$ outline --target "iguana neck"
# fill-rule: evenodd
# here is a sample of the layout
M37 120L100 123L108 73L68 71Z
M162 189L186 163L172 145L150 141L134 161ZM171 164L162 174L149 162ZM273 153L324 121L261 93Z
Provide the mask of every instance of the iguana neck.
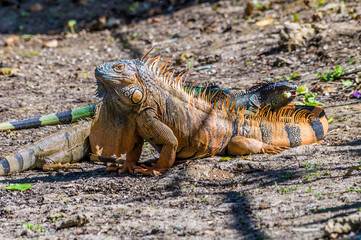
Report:
M136 107L120 104L116 101L110 97L105 97L103 99L102 104L100 104L99 108L98 106L97 113L101 114L100 118L107 118L108 121L119 124L124 124L131 115L135 115L138 111L139 110L139 106L134 106Z
M245 93L238 91L231 94L232 100L233 101L237 101L236 106L243 106L247 109L250 110L257 109L261 104L261 96L260 92L249 92Z

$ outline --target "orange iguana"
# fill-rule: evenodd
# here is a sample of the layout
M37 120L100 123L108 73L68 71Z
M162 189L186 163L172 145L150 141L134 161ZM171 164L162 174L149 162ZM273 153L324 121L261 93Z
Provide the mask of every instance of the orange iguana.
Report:
M273 112L267 107L254 113L245 114L246 108L235 108L236 101L232 101L230 95L220 100L213 101L206 94L206 89L195 97L192 89L188 90L183 88L182 82L183 74L173 78L174 73L167 65L168 61L158 68L160 57L150 59L123 60L115 62L106 63L96 68L96 76L98 84L98 95L104 99L99 106L91 127L86 122L83 127L76 127L61 131L67 145L60 155L54 145L46 149L39 149L38 144L23 148L24 153L20 151L0 159L0 174L5 175L16 171L20 166L11 167L10 162L16 162L19 166L24 160L25 155L32 151L44 152L50 162L55 162L65 156L69 159L78 160L87 154L86 145L89 137L90 148L92 153L105 158L119 158L122 154L126 154L126 159L119 173L128 171L145 174L159 174L164 172L173 165L176 158L184 158L203 157L215 155L240 155L252 153L276 153L295 146L312 143L322 140L328 129L328 125L323 110L318 108L308 109L302 106L293 107L289 106ZM160 157L157 163L150 167L136 165L141 153L144 140L152 144L160 153Z

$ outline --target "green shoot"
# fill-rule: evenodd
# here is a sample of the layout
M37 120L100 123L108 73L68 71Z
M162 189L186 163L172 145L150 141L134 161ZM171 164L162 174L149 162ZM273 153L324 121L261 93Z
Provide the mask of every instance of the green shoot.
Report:
M67 24L68 24L68 26L70 29L72 34L76 34L75 30L74 29L74 25L78 22L75 20L69 20Z
M324 105L324 104L320 102L315 99L316 95L316 94L311 93L306 95L305 96L305 97L303 101L304 102L297 102L294 104L298 105L315 106L320 106Z
M345 74L344 69L339 65L338 64L332 72L323 72L325 73L320 72L317 74L320 79L320 80L327 81L332 81L339 78Z
M299 18L297 13L293 15L291 15L292 22L299 22Z
M44 232L44 230L41 226L28 224L22 223L19 224L22 225L23 225L27 227L28 229L33 230L34 228L35 227L39 229L41 231L39 232Z

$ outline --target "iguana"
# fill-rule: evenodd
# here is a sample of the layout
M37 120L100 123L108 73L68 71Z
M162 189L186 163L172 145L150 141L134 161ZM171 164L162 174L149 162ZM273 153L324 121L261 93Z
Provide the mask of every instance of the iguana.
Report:
M96 68L96 76L98 83L98 92L103 98L90 129L89 124L83 128L66 130L62 131L66 140L74 136L82 136L75 143L67 140L69 144L65 153L80 158L86 155L83 147L88 135L92 152L103 157L118 157L126 152L126 160L119 172L133 171L145 174L159 174L165 172L173 163L176 157L181 158L201 157L226 154L235 155L264 152L274 153L303 144L307 144L321 140L326 133L328 125L322 109L313 116L312 112L304 110L298 111L289 107L281 109L273 113L264 108L256 113L245 114L246 108L238 109L234 108L236 101L231 102L231 97L224 98L222 102L216 101L212 102L206 95L206 90L197 97L192 93L183 89L181 81L183 75L173 78L173 72L167 71L165 65L156 68L160 58L146 61L143 59L129 60L107 63ZM23 161L28 161L30 153L36 155L43 150L34 142L34 146L26 147L21 151L0 159L0 174L4 175L24 169L19 167ZM141 153L144 139L149 142L160 151L160 157L157 163L153 167L135 166ZM60 155L53 149L49 149L47 153L53 153L50 158L54 163L60 159L54 159L53 155ZM46 141L52 139L50 135ZM15 157L16 153L22 156Z
M77 167L69 164L81 159L81 157L75 158L71 156L86 156L88 149L85 144L90 131L90 123L82 123L77 126L53 134L23 148L16 153L8 155L0 160L0 175L5 175L25 170L31 168L39 168L45 170L53 170L59 168L66 168ZM285 105L293 100L295 96L296 85L284 81L275 83L269 82L257 85L246 91L231 91L217 86L203 87L192 87L186 86L185 89L193 89L195 94L205 91L210 101L215 102L218 95L217 101L221 102L224 97L231 97L231 101L237 101L235 106L240 107L245 107L250 111L269 105L274 110ZM24 120L20 121L8 122L0 124L0 130L15 130L19 129L73 122L86 118L94 117L96 104L92 104L87 106L54 114ZM113 158L102 158L99 156L91 155L91 161L114 162L121 162L121 160ZM84 143L84 148L79 147ZM73 146L79 146L74 149Z
M98 85L98 94L103 97L103 102L92 124L89 139L92 152L103 157L119 156L126 153L126 160L119 172L122 173L127 171L144 174L161 174L173 165L176 158L186 158L203 157L215 155L242 155L252 153L276 153L299 145L312 143L322 140L328 129L327 119L322 114L316 115L317 119L311 119L310 111L302 110L296 111L290 108L282 108L275 112L270 112L266 107L254 114L245 115L246 108L239 109L234 108L235 102L231 102L229 97L225 98L221 104L210 102L202 92L196 97L191 93L183 89L182 84L183 75L173 76L174 72L167 71L166 63L158 68L160 57L150 59L123 60L105 63L97 67L95 71ZM160 154L158 161L150 167L143 165L137 166L144 140L150 143Z
M220 102L226 97L230 97L232 102L236 102L235 107L238 108L244 107L249 111L255 111L268 105L271 105L271 110L275 110L288 104L295 98L297 87L293 84L286 81L282 81L278 82L267 82L254 86L246 91L234 91L214 85L207 87L203 87L185 86L185 89L194 91L194 95L196 95L200 92L206 91L206 94L210 101L214 102L216 100ZM9 130L16 130L28 128L35 128L35 127L70 123L85 119L94 117L96 108L96 104L91 104L86 106L73 109L62 112L47 115L24 120L0 123L0 131Z

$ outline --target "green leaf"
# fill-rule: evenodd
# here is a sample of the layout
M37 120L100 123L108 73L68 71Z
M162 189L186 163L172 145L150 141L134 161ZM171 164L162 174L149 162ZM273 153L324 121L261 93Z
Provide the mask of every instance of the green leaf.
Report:
M303 86L299 87L297 89L297 95L303 95L308 93L308 88Z
M33 186L30 185L32 184L25 183L27 184L15 184L5 187L5 189L10 190L18 190L23 191L28 189Z
M333 73L334 77L338 78L342 76L344 73L344 69L339 65L337 65L334 70Z
M224 157L220 159L219 158L218 162L225 162L232 159L231 157Z
M299 22L299 18L297 13L293 15L291 15L291 17L293 22Z
M68 22L68 26L71 27L72 27L78 22L75 20L69 20Z
M333 115L329 120L328 118L328 122L329 124L333 122L334 120Z
M338 64L332 72L323 72L325 73L319 72L317 75L319 76L320 80L328 81L332 81L337 78L340 78L343 74L344 76L344 69L339 65Z
M345 80L343 80L342 83L345 87L349 87L353 86L353 82L351 80L347 79Z
M24 11L21 11L21 16L25 17L29 15L29 11L28 13L26 10L22 10Z
M323 103L319 102L314 98L316 98L316 94L310 93L312 94L309 94L305 95L304 105L305 104L307 106L320 106L324 105Z

